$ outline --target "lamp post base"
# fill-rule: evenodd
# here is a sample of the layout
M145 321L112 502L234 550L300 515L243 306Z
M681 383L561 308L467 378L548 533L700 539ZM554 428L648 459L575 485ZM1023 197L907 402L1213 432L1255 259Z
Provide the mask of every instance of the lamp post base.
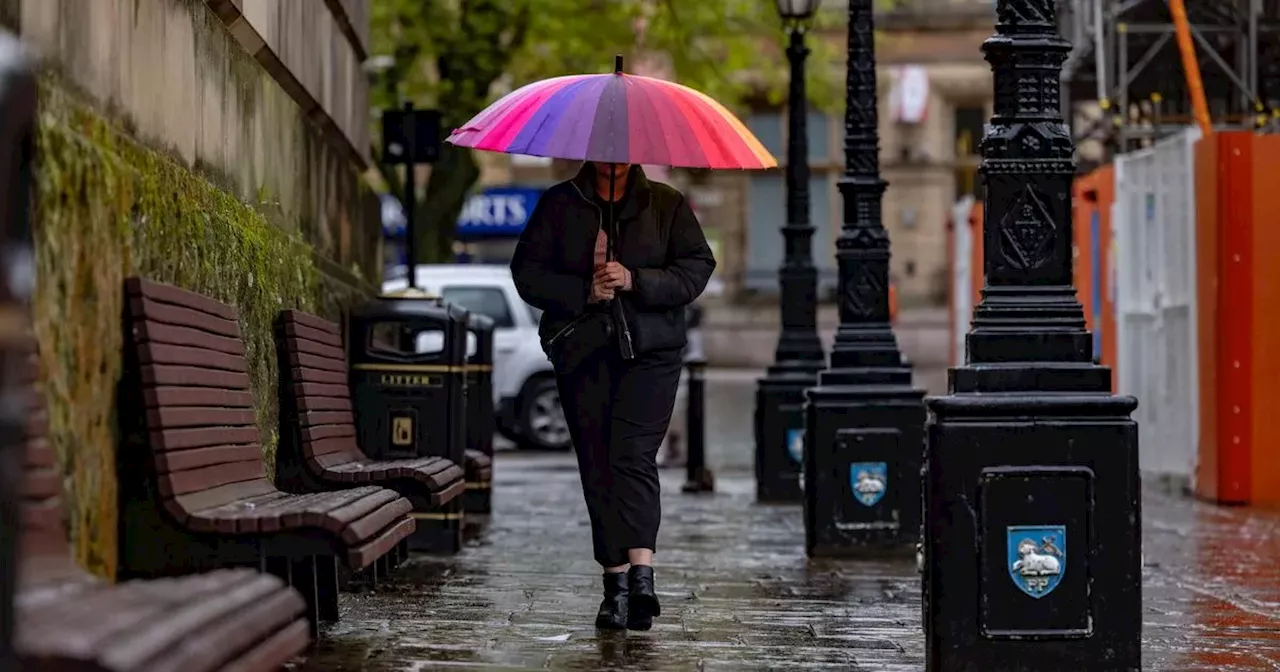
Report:
M806 550L810 557L843 557L913 555L921 530L921 483L925 414L922 391L912 387L912 371L908 366L836 369L821 372L818 386L807 391L806 445L815 447L804 454L804 486Z
M804 418L805 391L816 383L818 370L822 367L822 360L774 365L758 382L754 420L755 448L755 467L757 486L757 501L764 503L796 503L802 501L801 468L804 450Z
M1141 666L1141 538L1137 424L1129 418L1137 403L1133 398L1113 396L1103 389L1094 391L962 393L928 399L933 418L927 430L925 525L922 565L928 671L1033 670L1041 672L1087 670L1139 670ZM952 381L977 371L964 367L952 371Z

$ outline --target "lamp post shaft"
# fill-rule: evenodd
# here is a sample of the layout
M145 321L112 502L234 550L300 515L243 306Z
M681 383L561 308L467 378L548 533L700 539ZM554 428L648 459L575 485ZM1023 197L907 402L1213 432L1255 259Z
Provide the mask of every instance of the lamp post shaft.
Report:
M782 229L785 253L779 273L781 330L775 353L775 361L757 388L755 420L757 497L761 501L800 501L800 459L803 436L803 391L815 382L817 372L823 367L824 355L817 331L817 273L812 256L813 228L810 213L805 62L810 50L805 45L804 30L799 24L792 26L787 54L790 65L786 183L786 220Z
M812 239L814 231L810 217L810 171L808 160L807 104L805 62L810 52L804 42L804 32L797 28L792 30L787 54L790 64L790 78L788 108L788 137L786 175L786 221L783 231L785 253L783 265L780 271L781 299L780 305L782 330L775 354L775 363L813 372L821 368L823 353L817 330L817 274L812 255Z

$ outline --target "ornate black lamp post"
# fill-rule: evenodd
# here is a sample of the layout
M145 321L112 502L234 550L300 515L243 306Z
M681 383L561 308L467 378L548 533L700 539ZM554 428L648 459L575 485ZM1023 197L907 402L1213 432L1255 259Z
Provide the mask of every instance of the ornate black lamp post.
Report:
M1141 539L1137 425L1129 418L1138 401L1110 394L1110 370L1092 363L1092 341L1072 284L1072 216L1073 142L1059 111L1059 75L1071 46L1057 35L1055 0L998 0L996 34L982 46L994 74L994 114L982 142L982 171L987 188L983 236L986 282L967 340L967 364L950 370L950 395L928 399L933 418L928 427L923 573L929 670L1139 670L1141 655Z
M809 390L806 423L805 486L806 549L811 556L831 556L913 549L920 531L920 476L925 415L922 392L912 387L912 370L903 360L889 321L889 240L882 221L882 197L887 185L879 173L877 97L873 15L874 0L849 0L844 176L839 185L843 199L843 227L838 243L840 325L828 368L819 375L818 387Z
M803 391L814 384L817 372L822 368L824 356L817 332L817 273L812 261L811 239L814 231L810 219L808 150L806 120L807 104L804 63L809 51L803 42L806 28L821 0L777 0L778 9L790 32L790 44L787 50L790 67L788 144L786 169L787 221L782 230L785 243L785 257L779 273L781 322L782 326L773 364L758 384L755 417L757 500L778 502L801 500L800 463L803 444Z

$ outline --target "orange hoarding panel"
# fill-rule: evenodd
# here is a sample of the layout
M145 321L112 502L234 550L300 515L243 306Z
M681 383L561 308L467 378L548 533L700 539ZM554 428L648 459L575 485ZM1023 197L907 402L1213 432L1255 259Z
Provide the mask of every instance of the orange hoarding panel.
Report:
M1074 279L1078 299L1083 305L1087 326L1093 334L1094 355L1101 364L1116 369L1117 330L1115 309L1114 254L1111 217L1115 196L1114 167L1108 164L1076 179L1073 185L1073 246ZM1115 390L1115 377L1113 373L1112 385Z
M1234 132L1217 134L1201 141L1197 147L1197 280L1201 428L1196 491L1201 497L1223 503L1280 505L1280 424L1274 421L1280 414L1280 313L1275 309L1280 298L1280 264L1268 263L1268 255L1280 248L1280 235L1275 226L1280 210L1280 137Z
M1280 135L1255 135L1250 138L1253 145L1252 180L1253 206L1249 247L1254 261L1252 265L1251 402L1253 408L1250 475L1253 504L1280 506L1280 419L1280 265L1273 261L1280 248Z

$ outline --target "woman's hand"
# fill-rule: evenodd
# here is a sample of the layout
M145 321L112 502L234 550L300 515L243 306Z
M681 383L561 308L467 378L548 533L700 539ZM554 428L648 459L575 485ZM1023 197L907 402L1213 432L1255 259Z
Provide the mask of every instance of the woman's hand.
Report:
M629 270L617 262L611 261L597 268L594 278L592 283L600 283L605 287L612 290L618 290L629 291L632 286L632 276Z
M591 285L589 303L597 303L614 299L615 292L613 288L607 287L605 283L597 276L593 280Z

